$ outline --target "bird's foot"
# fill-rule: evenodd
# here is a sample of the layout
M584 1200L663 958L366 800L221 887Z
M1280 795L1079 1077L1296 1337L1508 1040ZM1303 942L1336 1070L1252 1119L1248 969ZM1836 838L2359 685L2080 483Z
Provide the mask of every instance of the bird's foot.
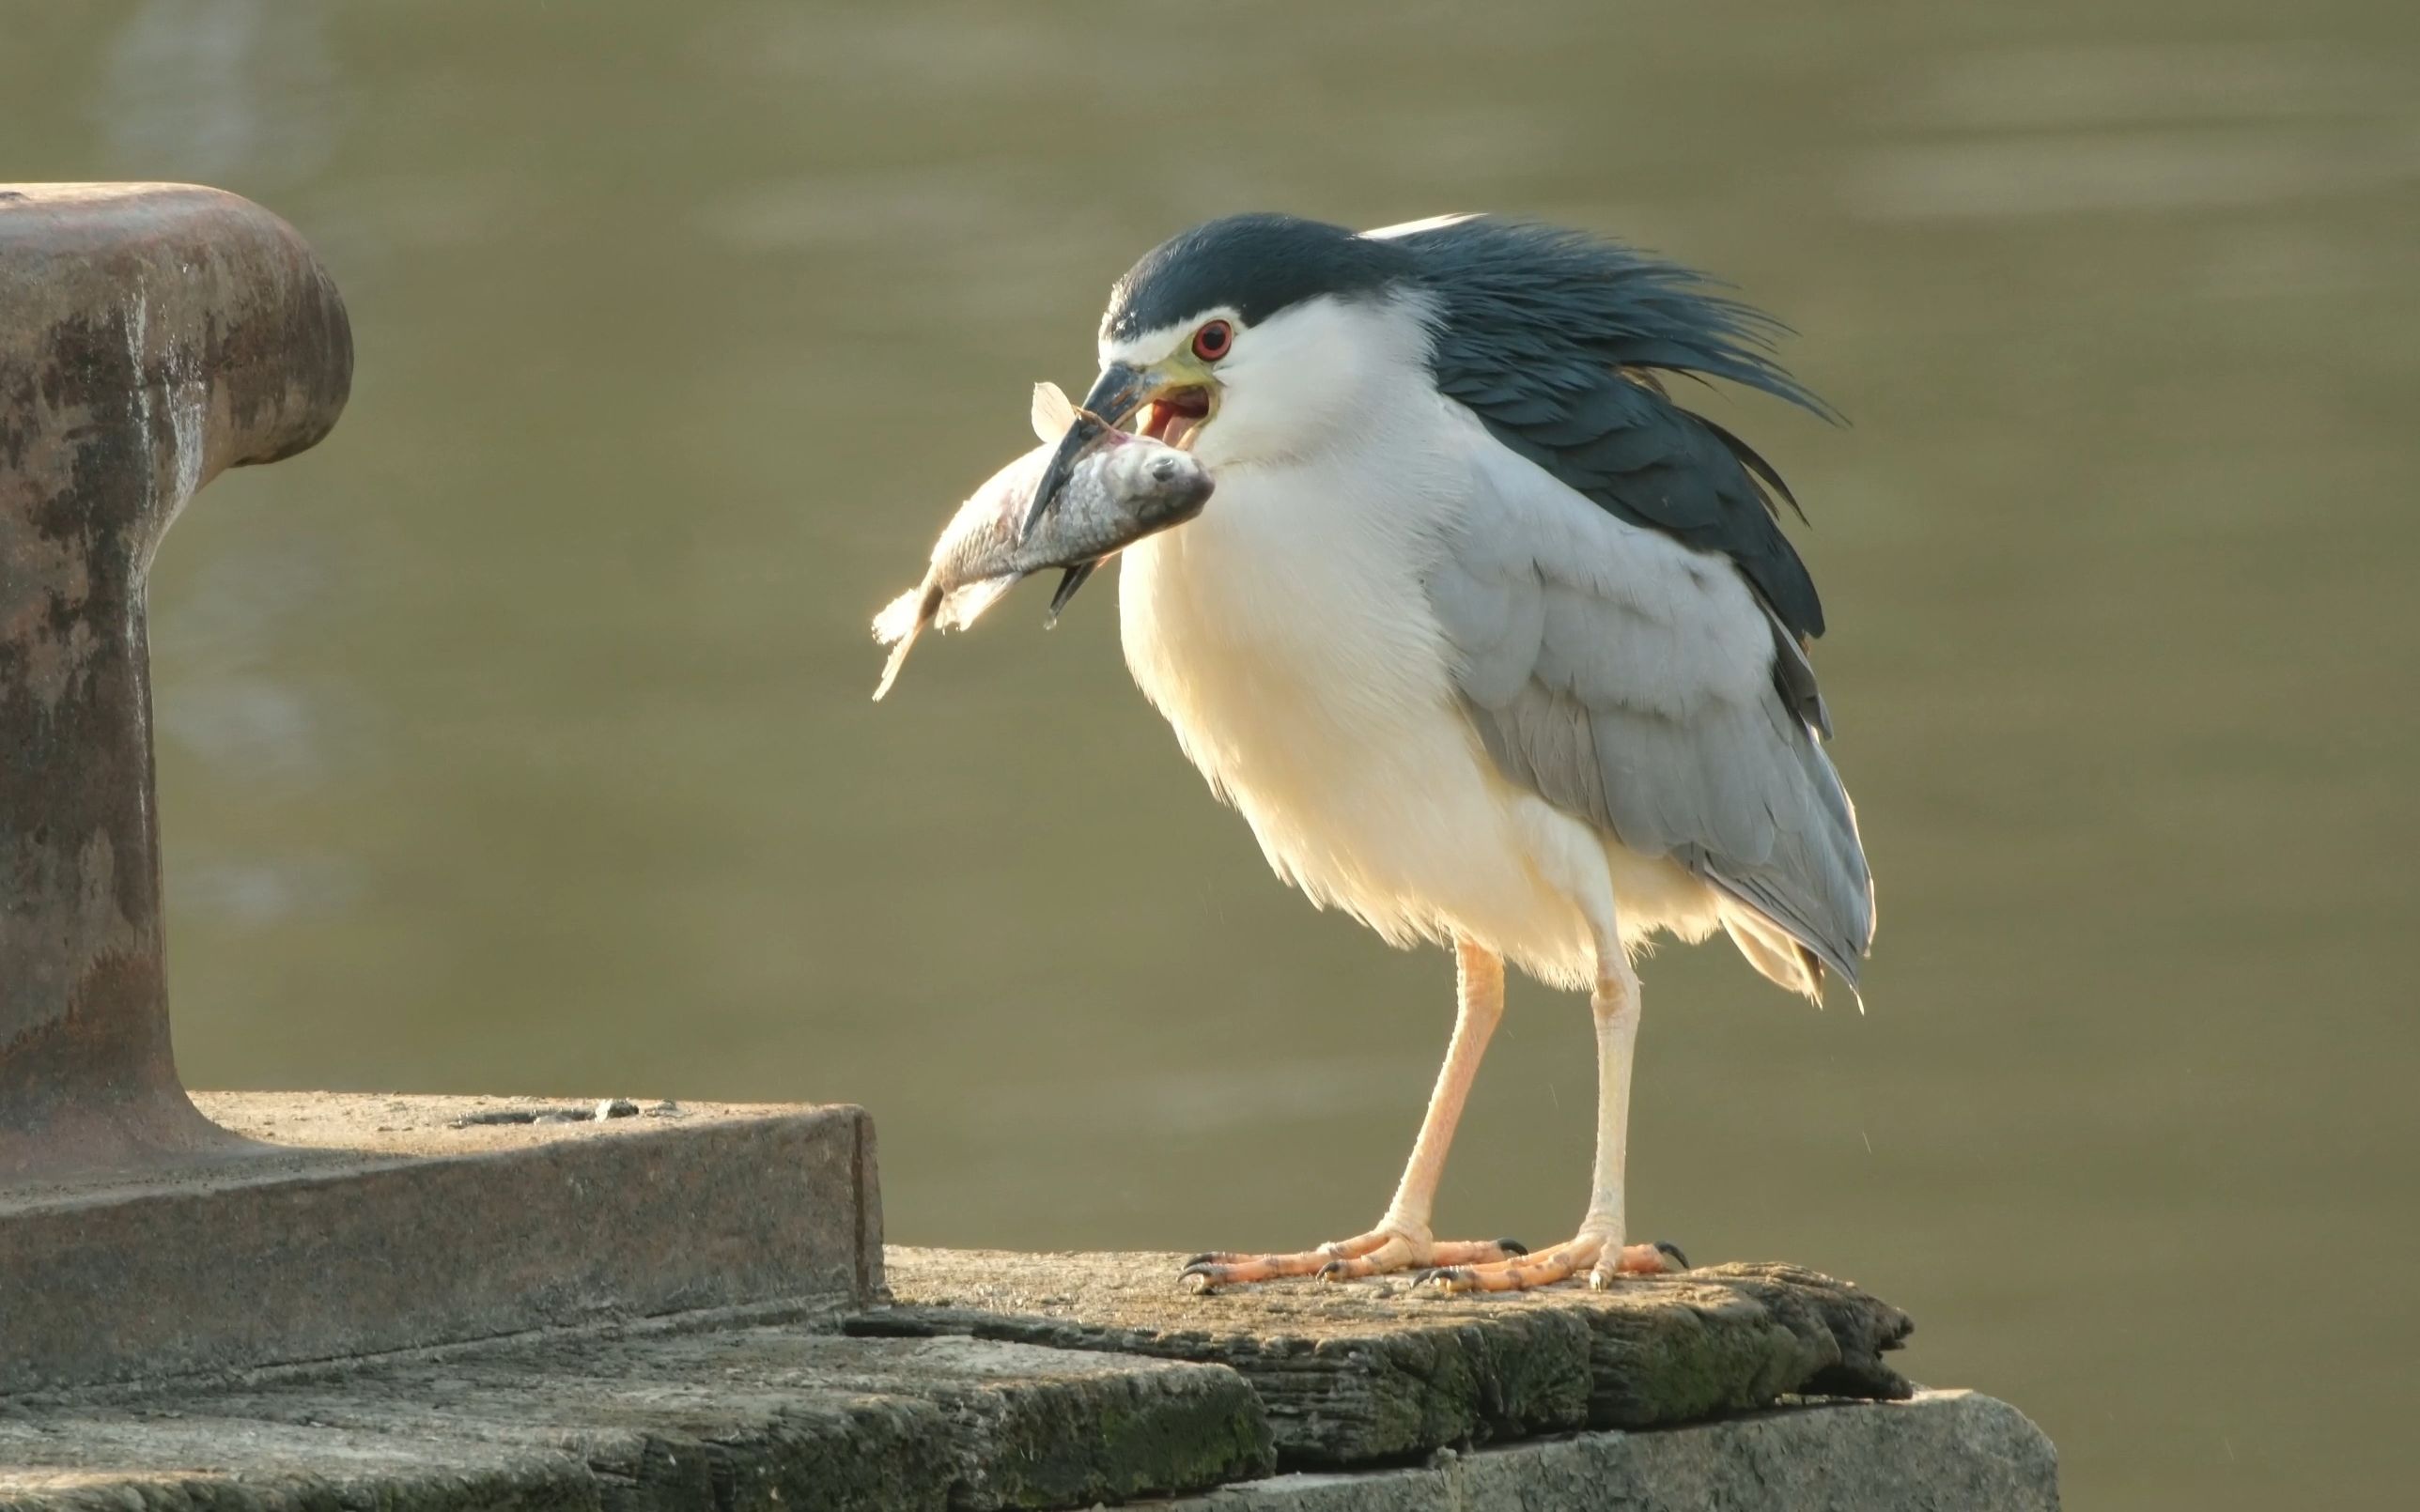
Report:
M1442 1265L1426 1271L1413 1280L1416 1288L1432 1288L1440 1295L1531 1289L1553 1285L1585 1273L1590 1289L1604 1290L1616 1284L1620 1277L1667 1274L1687 1270L1687 1260L1678 1247L1666 1242L1617 1245L1598 1237L1583 1235L1534 1254L1488 1262Z
M1310 1251L1259 1255L1214 1251L1190 1257L1179 1274L1196 1295L1227 1286L1263 1282L1280 1278L1311 1276L1329 1281L1347 1280L1423 1268L1493 1265L1528 1253L1515 1241L1436 1242L1382 1227L1349 1239L1331 1242Z

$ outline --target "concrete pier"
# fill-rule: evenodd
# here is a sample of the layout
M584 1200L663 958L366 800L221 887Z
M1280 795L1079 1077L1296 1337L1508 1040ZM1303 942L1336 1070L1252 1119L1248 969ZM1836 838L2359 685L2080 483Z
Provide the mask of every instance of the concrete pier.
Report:
M573 1507L657 1512L939 1512L943 1509L1076 1508L1188 1494L1176 1504L1232 1512L1390 1512L1697 1508L2030 1512L2057 1506L2055 1451L2013 1408L1971 1394L1916 1391L1876 1367L1857 1319L1897 1315L1853 1287L1790 1267L1722 1267L1600 1297L1569 1288L1515 1299L1422 1300L1386 1283L1295 1283L1202 1300L1179 1287L1173 1257L892 1250L888 1265L899 1300L841 1312L812 1303L707 1310L375 1357L0 1397L0 1512L209 1507L234 1512L373 1505L407 1512ZM1730 1405L1654 1428L1591 1426L1714 1398ZM1885 1398L1801 1396L1819 1382Z
M1291 1283L1197 1298L1179 1284L1177 1257L884 1249L873 1121L859 1108L687 1106L641 1100L186 1093L170 1052L143 592L152 554L179 511L223 468L278 459L326 436L349 392L351 337L335 286L291 228L240 198L186 185L0 185L0 1512L279 1512L373 1506L395 1512L985 1512L1152 1502L1235 1512L1419 1512L1691 1507L2027 1512L2057 1505L2055 1453L2037 1429L2004 1403L1915 1388L1892 1364L1913 1323L1859 1287L1791 1265L1723 1265L1614 1288L1447 1299L1412 1294L1398 1281Z
M1176 1255L1054 1255L892 1248L888 1277L897 1305L854 1314L845 1326L859 1334L949 1334L1220 1365L1248 1379L1267 1412L1277 1451L1290 1468L1388 1463L1452 1447L1593 1427L1646 1428L1758 1410L1797 1394L1896 1401L1915 1390L1884 1357L1902 1347L1914 1325L1903 1313L1855 1287L1799 1267L1732 1264L1632 1282L1600 1294L1576 1286L1450 1302L1409 1290L1402 1278L1240 1288L1197 1297L1171 1284L1184 1260Z

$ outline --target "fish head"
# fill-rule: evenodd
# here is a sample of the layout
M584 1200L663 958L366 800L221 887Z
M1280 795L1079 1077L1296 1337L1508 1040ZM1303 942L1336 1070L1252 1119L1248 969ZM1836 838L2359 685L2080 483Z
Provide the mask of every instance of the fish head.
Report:
M1150 363L1109 359L1056 446L1027 511L1022 530L1028 540L1057 502L1085 459L1102 449L1123 448L1144 439L1158 450L1185 456L1184 465L1162 465L1164 487L1138 496L1141 504L1158 513L1137 519L1150 526L1139 535L1190 518L1205 503L1210 488L1208 472L1184 450L1216 412L1220 390L1209 368L1215 361L1181 347ZM1051 624L1097 566L1097 560L1067 567L1048 610ZM1124 428L1138 420L1135 432Z
M1204 363L1181 350L1148 365L1111 361L1103 368L1056 447L1030 505L1023 529L1028 535L1052 507L1084 458L1100 448L1118 445L1130 422L1138 422L1135 432L1163 445L1181 450L1216 411L1219 389Z
M1039 565L1063 567L1063 575L1048 609L1048 623L1054 624L1068 602L1105 559L1146 537L1190 520L1201 513L1214 490L1214 479L1206 466L1191 455L1149 438L1113 432L1078 462L1059 508L1021 546Z
M1108 444L1112 448L1106 460L1104 483L1110 494L1143 532L1156 532L1190 519L1201 512L1215 487L1209 470L1191 455L1154 440L1122 435Z

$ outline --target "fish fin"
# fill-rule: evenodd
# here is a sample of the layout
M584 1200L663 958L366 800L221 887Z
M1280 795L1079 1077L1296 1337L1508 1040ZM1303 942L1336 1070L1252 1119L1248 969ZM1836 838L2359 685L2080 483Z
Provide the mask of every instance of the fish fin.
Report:
M982 580L960 587L944 597L934 617L934 622L940 630L953 631L966 629L1019 579L1010 575Z
M1038 440L1048 443L1060 440L1075 423L1077 411L1063 391L1054 383L1045 380L1034 385L1031 409L1031 421Z

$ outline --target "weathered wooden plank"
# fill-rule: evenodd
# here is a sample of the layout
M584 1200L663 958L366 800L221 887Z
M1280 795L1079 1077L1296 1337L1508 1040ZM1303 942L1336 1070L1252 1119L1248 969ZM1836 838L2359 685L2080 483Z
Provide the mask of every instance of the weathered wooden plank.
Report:
M886 1260L894 1306L860 1315L846 1326L860 1334L959 1334L1076 1350L1097 1350L1229 1365L1251 1382L1267 1412L1282 1464L1293 1466L1358 1465L1462 1444L1589 1427L1640 1427L1689 1422L1767 1405L1793 1393L1900 1399L1912 1388L1881 1356L1903 1343L1913 1325L1904 1314L1846 1282L1786 1265L1722 1265L1668 1277L1631 1279L1605 1294L1570 1287L1526 1294L1436 1298L1388 1280L1337 1284L1297 1281L1195 1296L1177 1284L1178 1257L1148 1254L1023 1254L891 1247Z

